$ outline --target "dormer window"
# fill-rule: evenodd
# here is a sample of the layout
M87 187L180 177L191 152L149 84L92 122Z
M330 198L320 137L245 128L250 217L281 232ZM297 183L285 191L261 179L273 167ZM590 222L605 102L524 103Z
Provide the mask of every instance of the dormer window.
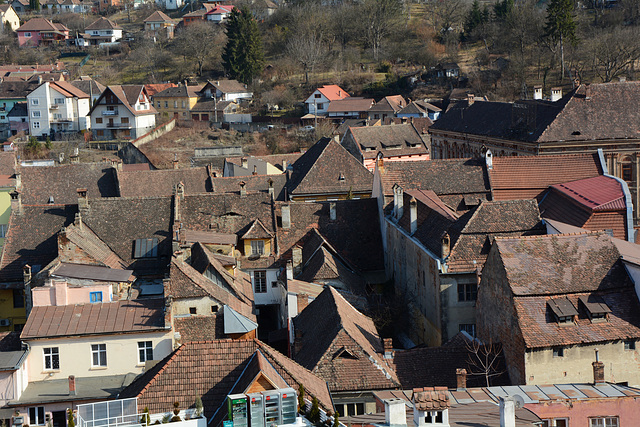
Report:
M257 255L259 256L264 255L265 251L265 245L263 240L252 240L251 243L251 254L253 255Z
M560 325L572 325L577 317L578 312L574 306L571 302L567 297L562 297L548 300L547 304L549 308L552 312L555 318L556 322Z
M591 295L589 296L582 296L579 298L580 304L584 308L588 315L592 323L602 322L606 322L611 311L602 298L602 297L595 295Z

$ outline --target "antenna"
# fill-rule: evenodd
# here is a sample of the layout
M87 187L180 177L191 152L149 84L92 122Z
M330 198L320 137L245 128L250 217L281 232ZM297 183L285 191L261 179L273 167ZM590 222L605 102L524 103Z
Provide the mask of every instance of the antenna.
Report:
M518 408L523 408L525 403L523 397L517 394L516 394L512 396L512 397L515 402L515 407Z

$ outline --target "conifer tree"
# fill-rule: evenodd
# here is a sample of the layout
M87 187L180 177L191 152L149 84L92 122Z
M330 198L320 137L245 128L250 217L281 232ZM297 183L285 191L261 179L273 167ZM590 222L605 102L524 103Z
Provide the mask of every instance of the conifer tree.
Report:
M559 43L561 60L562 76L564 78L565 71L564 50L564 45L565 41L572 43L577 42L576 33L576 22L573 14L574 8L574 0L550 0L547 9L547 18L545 26L545 34L555 43Z
M223 63L226 73L232 78L248 84L262 71L264 60L263 48L260 34L257 23L248 8L244 7L239 11L236 7L231 14L226 24L227 43L222 54Z

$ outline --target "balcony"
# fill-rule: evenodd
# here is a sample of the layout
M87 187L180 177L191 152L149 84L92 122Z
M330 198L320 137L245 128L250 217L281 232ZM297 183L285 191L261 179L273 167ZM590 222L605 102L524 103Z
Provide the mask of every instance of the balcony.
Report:
M107 123L106 126L108 128L120 128L124 129L128 128L132 128L132 127L131 123Z
M118 110L103 110L102 113L103 116L113 116L118 115Z

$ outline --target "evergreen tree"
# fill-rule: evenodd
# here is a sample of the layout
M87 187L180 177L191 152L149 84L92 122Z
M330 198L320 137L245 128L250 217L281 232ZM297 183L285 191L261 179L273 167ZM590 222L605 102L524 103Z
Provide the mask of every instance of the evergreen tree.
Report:
M502 22L506 21L513 9L514 5L514 0L503 0L495 3L493 12L496 20Z
M474 0L472 7L470 11L465 20L464 27L464 31L463 38L466 40L470 39L472 34L473 30L480 26L488 23L489 19L489 11L486 5L484 9L480 9L480 6L478 0Z
M312 405L311 410L310 409L308 420L317 425L320 421L320 413L318 400L314 397L312 401Z
M264 60L263 48L260 34L257 23L253 16L247 7L243 7L240 11L235 7L226 24L226 32L228 40L222 55L223 63L226 72L232 78L248 84L262 71Z
M30 0L29 5L30 9L33 11L39 11L40 9L40 1L38 0Z
M576 22L573 14L574 8L574 0L550 0L547 9L547 18L545 26L545 35L550 38L555 43L559 43L561 59L562 77L564 78L565 71L564 50L564 42L567 41L574 44L577 40L576 33Z

